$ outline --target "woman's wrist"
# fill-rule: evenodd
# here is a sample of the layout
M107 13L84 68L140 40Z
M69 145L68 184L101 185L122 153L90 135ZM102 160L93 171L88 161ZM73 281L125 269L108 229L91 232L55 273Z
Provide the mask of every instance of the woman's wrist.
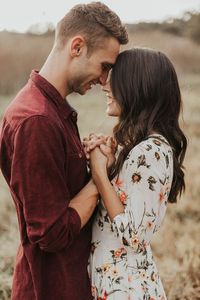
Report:
M96 169L92 169L92 177L96 183L96 181L100 181L104 178L107 178L108 179L107 169L106 166L103 166L97 170Z

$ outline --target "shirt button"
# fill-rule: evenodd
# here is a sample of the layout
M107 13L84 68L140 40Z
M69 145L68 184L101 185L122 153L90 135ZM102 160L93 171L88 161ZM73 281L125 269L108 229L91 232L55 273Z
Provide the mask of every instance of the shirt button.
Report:
M77 113L74 111L73 110L72 115L73 117L77 117Z

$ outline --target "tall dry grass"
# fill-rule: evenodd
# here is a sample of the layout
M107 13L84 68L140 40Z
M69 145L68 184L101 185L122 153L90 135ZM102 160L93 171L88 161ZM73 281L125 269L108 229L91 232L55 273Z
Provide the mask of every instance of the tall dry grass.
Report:
M0 33L0 72L1 76L0 85L0 94L11 94L16 91L20 88L25 84L30 73L33 68L38 69L40 68L46 58L46 56L51 47L53 43L53 35L42 35L44 36L27 34L12 33L4 31Z
M162 34L157 31L147 32L136 32L131 38L129 46L134 45L140 45L159 49L167 53L170 58L173 62L177 70L180 81L184 106L184 111L183 120L181 120L182 126L188 138L189 144L185 162L186 172L186 192L181 198L178 203L169 205L166 217L163 225L161 229L154 238L152 243L154 254L163 282L169 300L196 300L200 299L200 241L199 237L200 227L200 178L199 174L200 166L200 103L199 99L200 91L200 47L185 38L179 38L166 34ZM15 211L12 201L5 183L2 177L0 177L0 250L0 300L6 300L10 299L10 290L12 277L14 258L18 242L18 231ZM92 131L96 132L111 133L114 124L116 120L108 117L105 114L106 105L105 102L105 95L97 88L85 96L73 95L69 97L70 102L79 111L79 124L81 136L87 135ZM1 109L1 116L11 97L0 97ZM36 43L29 41L29 45L34 47L28 50L35 52L36 44L42 42L40 39ZM21 73L26 70L21 67ZM5 66L5 71L9 72ZM21 44L20 49L24 46ZM40 57L40 64L42 60ZM29 56L32 57L33 53Z

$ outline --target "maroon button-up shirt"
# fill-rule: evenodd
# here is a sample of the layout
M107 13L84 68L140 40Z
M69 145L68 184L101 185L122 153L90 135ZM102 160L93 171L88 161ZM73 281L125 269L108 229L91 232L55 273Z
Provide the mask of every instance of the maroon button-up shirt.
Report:
M80 218L75 209L68 207L70 201L83 187L88 182L88 177L85 157L79 137L76 121L77 114L69 104L65 101L54 87L37 73L33 71L27 84L19 93L7 109L2 124L0 140L0 164L2 172L10 188L16 208L19 224L21 242L16 259L12 292L12 300L92 300L87 272L87 263L90 249L91 229L91 221L81 230Z

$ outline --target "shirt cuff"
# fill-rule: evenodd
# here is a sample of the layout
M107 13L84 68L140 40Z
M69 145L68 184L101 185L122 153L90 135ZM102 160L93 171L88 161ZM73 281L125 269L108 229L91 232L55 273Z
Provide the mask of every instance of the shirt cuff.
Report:
M75 234L78 234L80 232L81 228L81 219L78 213L74 208L70 207L68 207L68 211L72 211L71 212L70 214L73 219L74 228Z

